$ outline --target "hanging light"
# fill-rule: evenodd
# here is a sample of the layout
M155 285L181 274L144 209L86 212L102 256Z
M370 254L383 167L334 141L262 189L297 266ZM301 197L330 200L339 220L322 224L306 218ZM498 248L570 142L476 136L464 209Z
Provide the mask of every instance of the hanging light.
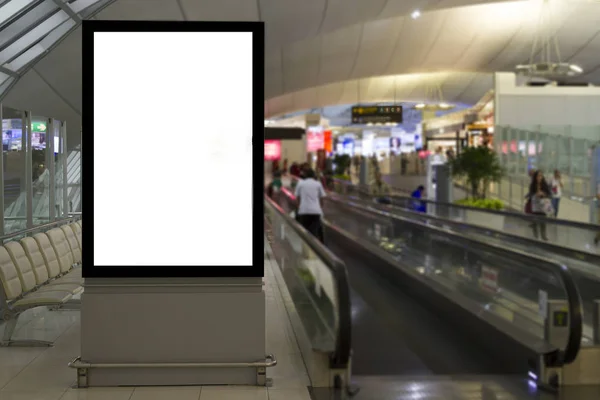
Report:
M555 29L552 24L551 8L548 0L544 0L540 13L540 17L532 46L530 58L528 64L521 64L514 67L518 74L525 75L531 78L539 78L551 80L581 75L584 71L580 66L565 62L561 62L561 56ZM539 53L539 62L534 61L536 53ZM555 57L555 61L551 60Z

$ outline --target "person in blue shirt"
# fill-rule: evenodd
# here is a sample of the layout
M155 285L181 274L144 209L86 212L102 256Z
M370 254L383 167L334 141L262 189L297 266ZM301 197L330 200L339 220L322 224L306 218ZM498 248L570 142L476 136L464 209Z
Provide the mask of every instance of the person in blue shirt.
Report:
M425 189L423 185L420 185L416 190L412 192L411 197L411 198L416 199L413 202L412 206L415 211L420 212L425 212L426 210L426 206L425 202L421 201L423 193Z

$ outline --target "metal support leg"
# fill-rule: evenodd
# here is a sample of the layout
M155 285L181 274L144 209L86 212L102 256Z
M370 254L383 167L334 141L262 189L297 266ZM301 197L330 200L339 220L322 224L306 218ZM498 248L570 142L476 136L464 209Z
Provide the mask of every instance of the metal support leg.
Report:
M87 388L89 387L88 376L89 369L87 368L77 368L77 373L76 388Z
M266 371L266 367L262 367L262 366L257 368L257 386L266 386L267 384Z
M53 343L52 342L37 340L12 340L12 336L14 333L19 318L19 314L15 314L14 317L6 321L5 328L2 341L0 343L0 347L11 347L9 346L18 347L52 347Z

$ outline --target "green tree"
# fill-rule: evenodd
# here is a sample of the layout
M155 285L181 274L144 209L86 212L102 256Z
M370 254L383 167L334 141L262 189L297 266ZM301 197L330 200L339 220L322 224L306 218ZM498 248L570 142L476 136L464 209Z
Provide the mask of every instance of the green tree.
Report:
M476 199L485 199L488 187L490 182L499 182L504 174L504 172L496 153L487 147L481 146L479 147L469 147L462 150L460 154L450 162L453 175L466 178L466 181L471 190L471 196Z
M338 176L341 176L349 174L350 166L352 161L350 156L346 154L336 154L334 157L333 162L335 165L335 169L334 173Z

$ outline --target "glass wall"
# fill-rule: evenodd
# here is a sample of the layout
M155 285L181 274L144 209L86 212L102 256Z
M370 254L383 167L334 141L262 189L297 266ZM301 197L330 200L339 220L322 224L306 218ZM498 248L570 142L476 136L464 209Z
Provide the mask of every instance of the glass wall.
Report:
M3 146L0 158L0 236L35 227L59 219L68 217L69 212L81 211L81 151L77 149L67 154L66 139L66 124L45 116L33 115L27 111L17 110L0 104L2 124L2 134Z
M53 126L54 146L54 166L55 170L54 179L55 194L54 209L55 216L58 218L62 218L66 216L68 211L64 205L64 190L63 183L64 179L63 168L63 164L65 161L65 152L64 139L61 133L61 128L62 122L58 120L54 120Z
M27 211L26 178L26 159L25 154L27 134L27 128L25 112L2 106L2 127L3 149L2 159L3 165L2 177L3 195L4 224L3 229L6 234L22 230L26 228Z
M585 133L600 131L600 128L590 128L583 132L582 128L558 127L545 131L543 125L535 130L527 130L498 126L495 131L496 139L496 149L509 177L527 177L529 170L540 169L548 176L555 170L559 170L562 175L566 194L586 198L591 195L590 177L591 173L591 149L598 144L598 135L595 140Z
M49 165L51 164L50 155L47 146L48 130L52 123L48 117L33 116L31 126L31 148L32 154L31 158L32 174L32 201L33 223L35 225L43 224L50 221L50 172Z

